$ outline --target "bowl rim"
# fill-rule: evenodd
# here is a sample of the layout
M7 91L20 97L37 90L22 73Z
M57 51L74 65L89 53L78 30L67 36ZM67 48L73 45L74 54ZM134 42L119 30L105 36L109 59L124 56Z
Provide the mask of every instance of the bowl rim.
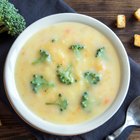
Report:
M115 33L108 27L103 23L94 18L82 14L72 13L62 13L60 14L56 14L45 17L36 21L26 28L17 38L13 44L9 51L5 62L3 79L4 83L4 87L6 92L7 97L11 105L15 111L22 119L23 120L31 126L41 131L53 134L67 136L80 134L88 132L100 126L109 120L118 110L122 104L127 94L128 89L130 80L130 66L128 57L124 47L122 43ZM15 72L14 74L13 66L15 69L15 64L16 58L13 57L13 55L18 55L19 54L15 54L15 50L18 49L18 45L20 41L24 38L28 38L25 40L28 40L33 34L37 32L35 28L43 25L45 27L45 23L51 24L49 25L54 24L61 22L78 22L92 26L101 31L105 36L109 37L109 39L111 38L112 43L115 43L120 55L121 59L123 75L123 79L121 87L119 91L119 96L118 94L116 98L112 105L100 116L94 119L94 123L93 124L93 120L78 124L70 125L54 124L43 120L37 116L31 111L29 110L18 95L18 92L16 88L14 77ZM32 31L34 31L35 32L30 35L28 34ZM25 41L22 46L21 44L20 50L24 45ZM44 28L42 26L38 31ZM14 82L10 82L10 80L13 80ZM18 97L15 96L15 92L16 94Z

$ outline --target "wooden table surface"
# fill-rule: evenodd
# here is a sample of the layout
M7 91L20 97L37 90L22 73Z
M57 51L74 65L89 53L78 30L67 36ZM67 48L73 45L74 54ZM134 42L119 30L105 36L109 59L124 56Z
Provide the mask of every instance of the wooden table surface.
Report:
M85 14L95 18L101 21L111 28L119 37L123 43L127 51L128 55L132 58L138 63L140 64L140 48L138 48L134 47L133 42L133 35L136 33L140 34L140 22L137 22L133 16L133 12L138 8L140 7L140 0L90 0L65 0L67 3L79 13ZM0 102L0 119L2 120L3 126L0 127L0 140L10 140L33 140L35 139L29 131L17 121L13 114L9 111L5 105ZM127 25L125 29L117 29L115 25L116 19L117 14L125 14L127 18ZM130 135L128 139L131 140L140 140L140 128L136 128Z

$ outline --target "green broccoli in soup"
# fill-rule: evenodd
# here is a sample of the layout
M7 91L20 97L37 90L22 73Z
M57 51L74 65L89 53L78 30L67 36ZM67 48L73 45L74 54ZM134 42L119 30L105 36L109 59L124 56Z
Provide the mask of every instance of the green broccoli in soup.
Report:
M80 53L85 47L83 45L79 44L75 44L71 45L69 49L71 49L76 55L80 55Z
M104 55L105 49L104 47L97 49L95 57L102 57Z
M35 64L42 63L47 61L50 62L51 61L51 57L49 53L46 51L41 49L39 52L40 55L41 56L32 63Z
M99 75L95 73L91 72L85 72L84 74L84 78L91 84L96 84L101 80Z
M61 111L63 111L67 109L68 105L68 101L65 99L63 99L62 94L58 94L58 99L54 102L47 102L46 105L53 105L57 106L60 110Z
M39 90L43 89L45 89L56 86L53 84L55 83L49 82L41 75L33 75L33 78L31 82L30 82L33 90L36 94Z
M63 65L59 65L58 64L57 69L56 73L57 71L57 76L60 82L67 85L73 84L75 81L76 83L76 81L73 76L72 73L72 66L71 65L69 66L65 69L61 66Z
M81 99L81 104L82 108L87 108L89 103L89 96L87 92L84 92Z

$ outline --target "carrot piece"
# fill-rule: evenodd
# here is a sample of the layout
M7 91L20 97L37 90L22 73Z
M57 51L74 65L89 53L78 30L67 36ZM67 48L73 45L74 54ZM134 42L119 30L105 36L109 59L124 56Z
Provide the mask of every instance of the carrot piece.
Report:
M105 98L103 103L106 105L110 102L110 99L109 98Z

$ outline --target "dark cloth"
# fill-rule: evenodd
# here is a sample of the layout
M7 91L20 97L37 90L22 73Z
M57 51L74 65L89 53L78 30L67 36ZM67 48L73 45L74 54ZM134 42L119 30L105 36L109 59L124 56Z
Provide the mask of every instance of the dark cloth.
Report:
M137 64L130 58L131 74L131 80L129 90L126 98L123 104L116 114L108 121L104 124L96 129L87 133L75 136L57 136L49 134L45 134L36 130L28 125L20 119L16 113L13 110L10 105L8 101L4 90L3 79L3 72L4 64L6 57L7 54L11 46L15 39L14 37L11 37L6 34L2 34L1 36L0 34L0 78L1 76L0 83L0 98L9 108L22 125L23 125L30 131L31 131L34 136L39 140L101 140L105 139L105 137L111 133L119 127L124 123L126 110L131 101L140 94L140 66ZM46 16L58 13L71 12L75 12L74 10L67 5L61 0L10 0L10 2L14 4L16 8L18 8L21 14L25 17L27 24L27 26L34 22L35 21ZM117 139L122 140L126 140L128 136L132 130L132 127L128 127L124 133Z

